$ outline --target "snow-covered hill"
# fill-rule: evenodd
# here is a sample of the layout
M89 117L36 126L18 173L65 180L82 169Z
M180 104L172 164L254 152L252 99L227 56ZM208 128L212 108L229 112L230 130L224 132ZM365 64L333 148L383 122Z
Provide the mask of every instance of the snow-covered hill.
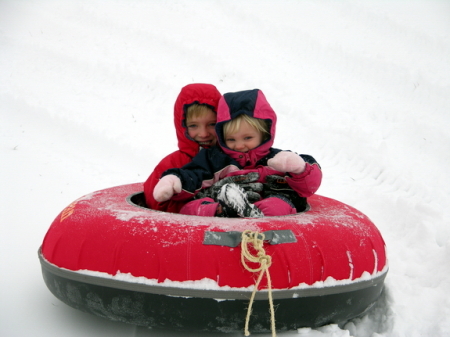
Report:
M72 309L57 300L46 288L41 276L37 250L51 222L62 209L75 199L90 192L116 185L144 181L161 158L177 148L172 121L173 103L181 87L192 82L213 83L222 93L255 88L262 89L279 117L276 147L313 155L321 164L325 178L318 194L338 199L366 213L379 228L386 241L390 262L390 270L386 281L387 295L369 315L351 322L344 327L330 326L319 329L279 333L283 336L330 337L450 336L450 177L450 2L437 0L397 1L258 1L254 0L134 1L81 0L77 1L5 1L0 1L0 117L1 199L0 246L1 280L0 336L190 336L181 332L151 330L108 321ZM220 333L205 333L200 336L216 336Z

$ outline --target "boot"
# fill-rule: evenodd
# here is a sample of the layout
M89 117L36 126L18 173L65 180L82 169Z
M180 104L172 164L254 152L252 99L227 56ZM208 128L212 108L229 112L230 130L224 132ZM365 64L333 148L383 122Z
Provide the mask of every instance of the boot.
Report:
M248 201L247 196L245 192L239 185L232 183L228 183L223 185L218 195L218 201L221 207L221 214L218 214L218 216L229 217L244 217L257 218L265 216L256 206Z

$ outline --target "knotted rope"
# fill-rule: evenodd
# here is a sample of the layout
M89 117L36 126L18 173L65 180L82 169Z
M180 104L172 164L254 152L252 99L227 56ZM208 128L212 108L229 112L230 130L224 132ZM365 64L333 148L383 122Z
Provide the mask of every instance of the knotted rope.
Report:
M253 302L261 280L265 273L267 280L269 304L270 305L271 323L272 337L276 336L274 307L273 304L271 282L270 274L268 269L272 263L271 256L267 255L263 247L263 242L265 237L263 233L256 232L248 230L246 230L242 233L241 246L241 261L246 270L253 272L260 272L254 287L250 300L247 312L245 327L245 337L250 335L248 328ZM259 263L259 267L255 268L251 268L248 264L248 262ZM253 255L249 250L249 246L252 246L256 251L256 255Z

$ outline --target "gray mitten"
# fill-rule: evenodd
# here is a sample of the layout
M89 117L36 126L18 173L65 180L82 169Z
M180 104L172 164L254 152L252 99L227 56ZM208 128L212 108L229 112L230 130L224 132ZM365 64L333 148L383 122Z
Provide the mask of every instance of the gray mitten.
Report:
M289 185L285 177L277 175L270 175L266 177L266 183L264 183L264 188L263 195L265 199L272 196L282 196L282 199L289 200L299 213L308 210L309 206L305 197L300 197Z
M259 172L251 172L244 175L239 175L227 177L217 182L210 187L202 190L195 196L196 199L208 197L217 200L217 196L222 186L228 183L233 183L237 184L243 188L247 195L247 197L250 202L254 202L260 200L261 198L258 192L261 192L263 189L263 184L256 182L259 178Z
M285 193L293 191L292 189L287 182L285 177L284 177L277 175L269 175L266 177L265 190L265 191L275 193L283 192Z

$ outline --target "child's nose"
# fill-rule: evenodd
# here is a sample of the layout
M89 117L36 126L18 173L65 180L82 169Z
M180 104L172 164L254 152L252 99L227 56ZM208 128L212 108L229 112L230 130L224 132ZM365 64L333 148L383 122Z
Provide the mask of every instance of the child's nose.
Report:
M199 136L201 137L205 137L209 135L207 134L209 134L207 129L205 127L201 127L199 130Z
M236 142L236 144L235 148L238 150L240 150L244 148L245 146L246 145L242 142Z

